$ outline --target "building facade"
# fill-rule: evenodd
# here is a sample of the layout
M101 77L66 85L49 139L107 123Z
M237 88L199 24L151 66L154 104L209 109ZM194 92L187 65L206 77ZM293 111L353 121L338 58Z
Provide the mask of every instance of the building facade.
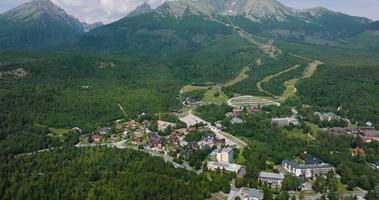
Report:
M331 171L335 171L335 169L332 165L323 162L317 158L310 155L305 155L304 163L300 163L293 161L289 160L285 160L282 162L282 166L287 172L299 177L300 176L306 177L307 178L311 178L317 175L324 175L330 172Z
M259 177L259 181L263 182L261 183L266 183L271 187L275 188L279 188L283 185L282 184L284 177L282 174L273 173L265 172L260 172Z

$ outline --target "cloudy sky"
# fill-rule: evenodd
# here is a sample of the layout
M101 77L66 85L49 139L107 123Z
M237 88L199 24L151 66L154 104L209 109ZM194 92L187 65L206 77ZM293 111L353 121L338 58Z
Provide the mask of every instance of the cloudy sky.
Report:
M155 8L166 0L50 0L66 10L70 14L78 18L83 21L90 23L101 21L107 23L114 21L123 17L137 6L145 2L149 3ZM278 0L287 5L296 8L307 8L321 6L334 10L357 16L364 16L375 20L379 20L379 0ZM30 0L0 0L0 13L19 5Z

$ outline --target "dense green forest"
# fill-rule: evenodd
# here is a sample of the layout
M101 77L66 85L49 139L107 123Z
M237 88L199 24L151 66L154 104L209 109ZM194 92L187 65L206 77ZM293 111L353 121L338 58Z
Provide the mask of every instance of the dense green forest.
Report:
M174 199L206 199L211 192L216 192L222 190L225 185L223 181L228 179L226 173L220 172L198 175L196 173L187 171L184 169L175 169L172 165L164 163L163 159L151 157L146 154L132 150L122 150L103 148L93 148L83 149L63 148L33 155L29 155L14 157L10 157L0 163L0 199ZM228 186L228 180L225 184Z
M375 123L379 123L379 105L377 99L379 99L379 73L378 66L341 66L328 65L320 67L316 75L312 79L300 81L297 85L302 102L326 108L332 111L336 111L339 106L342 106L343 111L353 122L357 121L363 123L370 121Z
M254 62L249 65L250 69L248 73L248 78L233 86L224 89L226 94L233 95L234 93L238 94L249 95L268 95L258 90L257 85L258 82L263 80L266 76L273 75L287 69L292 67L298 64L305 64L306 60L284 53L275 59L270 58L266 55L262 54L258 54L255 58L260 59L260 63L258 64ZM279 89L274 89L277 90Z
M283 95L282 94L286 88L284 85L284 81L285 82L292 79L297 79L302 77L307 66L307 65L302 64L304 65L301 65L297 68L290 71L286 73L284 73L274 78L268 82L263 83L262 86L264 90L268 91L277 96Z

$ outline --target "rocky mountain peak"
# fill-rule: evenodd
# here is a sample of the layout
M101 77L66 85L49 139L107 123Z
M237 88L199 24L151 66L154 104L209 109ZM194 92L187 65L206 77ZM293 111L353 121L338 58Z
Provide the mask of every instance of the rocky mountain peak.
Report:
M146 3L140 4L142 5L137 6L137 8L129 13L127 16L128 17L132 17L148 13L152 12L153 10L149 4L145 2Z
M33 0L33 1L23 4L3 14L3 16L4 16L10 20L17 21L24 21L32 18L36 18L42 15L43 14L59 16L64 16L64 17L68 16L65 11L48 0Z

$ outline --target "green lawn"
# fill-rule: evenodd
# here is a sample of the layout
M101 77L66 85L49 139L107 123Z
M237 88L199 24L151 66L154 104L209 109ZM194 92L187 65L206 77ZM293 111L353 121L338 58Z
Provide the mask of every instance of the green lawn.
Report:
M246 73L250 71L250 68L247 66L243 68L238 75L238 76L233 79L229 81L225 84L225 87L229 87L234 85L246 79L247 77L248 79L248 74Z
M200 90L206 90L210 88L210 86L196 86L188 85L186 86L181 89L181 93L186 93L195 91Z
M65 134L69 132L69 129L55 128L49 128L49 130L54 136L58 137L63 138Z
M282 130L291 137L296 138L305 139L303 140L308 140L312 139L307 135L309 134L303 133L303 130L302 129L294 128L294 129L290 131L285 128L282 129Z
M214 86L214 87L206 92L205 92L204 96L202 100L202 102L207 103L214 103L218 105L221 105L225 103L228 99L228 98L225 94L221 89L219 86ZM215 94L219 93L218 94L218 95Z

